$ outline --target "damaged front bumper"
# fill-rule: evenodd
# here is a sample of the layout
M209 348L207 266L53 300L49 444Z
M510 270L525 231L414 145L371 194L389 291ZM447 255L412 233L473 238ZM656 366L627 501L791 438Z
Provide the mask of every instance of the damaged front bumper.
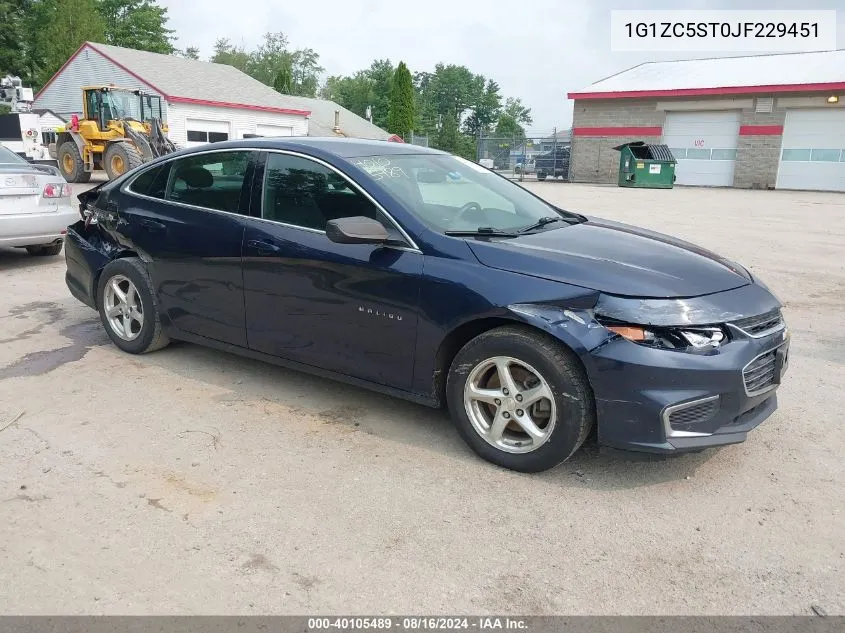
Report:
M599 426L599 441L606 446L662 453L682 452L744 441L748 432L764 421L777 407L776 389L785 370L789 337L784 329L761 339L737 336L713 354L701 355L658 349L650 349L620 338L612 340L593 352L590 373L594 388ZM771 380L760 389L749 390L748 386L758 371L770 372L769 364L757 368L755 364L761 359L767 363L771 355Z
M599 295L591 309L567 309L549 306L511 306L511 310L562 340L579 355L585 367L595 396L599 444L613 448L658 453L678 453L745 441L748 432L768 418L777 408L776 391L787 365L789 333L782 319L765 329L749 331L732 324L766 313L779 314L780 302L763 284L753 283L740 288L702 297L682 299L644 299ZM596 319L659 327L720 326L728 333L727 341L711 349L699 350L652 348L616 335L599 323Z

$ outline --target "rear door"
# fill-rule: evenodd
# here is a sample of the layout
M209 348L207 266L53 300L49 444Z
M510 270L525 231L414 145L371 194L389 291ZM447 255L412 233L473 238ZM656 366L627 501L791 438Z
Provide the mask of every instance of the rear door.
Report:
M401 389L410 389L415 349L420 278L424 257L390 219L362 191L328 165L304 156L276 152L267 154L266 168L257 172L256 190L261 218L248 219L244 239L244 285L249 348L262 352ZM325 228L327 220L363 215L382 221L395 242L391 246L337 244L327 239Z
M178 330L246 348L241 261L241 246L251 187L252 159L258 152L230 151L203 152L165 163L144 172L129 184L112 210L119 211L122 233L148 262L148 266L163 314Z

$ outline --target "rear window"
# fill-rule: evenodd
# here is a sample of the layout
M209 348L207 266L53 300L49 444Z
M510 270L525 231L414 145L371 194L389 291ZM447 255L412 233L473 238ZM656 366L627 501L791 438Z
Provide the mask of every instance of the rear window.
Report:
M170 162L148 170L139 175L130 185L130 189L136 193L164 200L171 164Z
M0 164L27 164L27 161L4 146L0 145Z

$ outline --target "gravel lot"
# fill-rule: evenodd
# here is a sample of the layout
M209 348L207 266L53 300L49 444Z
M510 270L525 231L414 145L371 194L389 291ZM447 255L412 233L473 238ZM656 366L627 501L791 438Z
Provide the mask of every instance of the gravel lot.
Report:
M64 287L64 258L40 259L0 249L0 603L3 612L19 614L427 613L602 614L810 614L814 604L831 614L845 614L845 435L842 428L845 376L845 196L832 194L683 189L662 192L548 183L529 184L534 191L569 208L643 225L695 241L747 264L784 300L793 336L790 371L780 392L781 409L741 445L667 460L633 461L588 446L564 466L537 476L502 471L478 459L465 447L442 412L183 343L143 357L126 356L110 344L94 312L75 301Z

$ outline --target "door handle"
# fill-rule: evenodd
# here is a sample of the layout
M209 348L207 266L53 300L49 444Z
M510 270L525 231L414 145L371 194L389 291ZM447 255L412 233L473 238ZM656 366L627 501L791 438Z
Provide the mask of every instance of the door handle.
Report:
M248 240L247 246L258 251L258 255L267 255L277 253L281 251L280 247L270 242L259 240Z
M166 230L166 226L162 223L154 220L148 219L141 219L140 223L142 227L152 232L162 232Z

